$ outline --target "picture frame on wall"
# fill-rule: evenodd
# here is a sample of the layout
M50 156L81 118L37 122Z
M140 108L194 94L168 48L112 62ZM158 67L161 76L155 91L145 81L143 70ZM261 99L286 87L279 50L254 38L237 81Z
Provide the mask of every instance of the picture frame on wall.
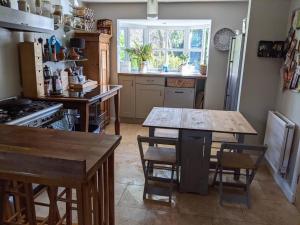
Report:
M271 57L272 48L273 46L273 42L271 41L260 41L258 47L258 51L257 56L260 57Z
M260 41L258 45L258 50L257 55L258 57L275 58L283 58L284 56L285 41Z

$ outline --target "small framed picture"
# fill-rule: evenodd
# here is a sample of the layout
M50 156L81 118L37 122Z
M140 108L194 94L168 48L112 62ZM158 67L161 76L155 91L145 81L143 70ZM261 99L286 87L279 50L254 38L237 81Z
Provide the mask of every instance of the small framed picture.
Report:
M277 58L283 58L284 56L284 41L274 41L273 43L272 52L272 54L271 52L272 57Z
M273 42L271 41L260 41L258 47L258 51L257 56L260 57L272 57Z

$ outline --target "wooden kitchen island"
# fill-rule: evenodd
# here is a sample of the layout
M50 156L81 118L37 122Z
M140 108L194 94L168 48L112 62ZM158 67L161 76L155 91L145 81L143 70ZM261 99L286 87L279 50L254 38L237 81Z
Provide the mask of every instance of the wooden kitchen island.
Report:
M3 207L0 207L0 224L20 224L16 219L25 220L21 215L25 214L29 225L35 225L37 220L34 208L34 196L32 193L32 183L39 184L47 186L50 203L49 206L49 216L43 220L47 224L61 224L62 220L68 225L72 225L72 210L76 209L78 213L78 225L84 225L101 224L114 225L114 151L120 142L121 137L116 135L97 134L78 132L70 132L48 129L21 127L20 126L0 125L0 198L2 206L8 202L8 194L13 195L15 200L22 197L26 199L26 205L25 210L21 210L17 216L11 215L10 219L5 216ZM65 189L66 196L65 200L66 204L65 215L59 217L57 202L62 196L58 197L58 187ZM15 191L9 193L6 189L9 183L17 183L18 186L23 185L26 192L17 195ZM76 199L72 198L72 189L76 191Z
M75 109L79 111L80 115L80 131L88 132L89 128L89 107L94 104L98 102L103 102L108 100L114 97L115 115L115 134L118 135L120 134L119 105L120 105L119 94L122 87L121 85L98 85L92 89L88 91L83 92L71 90L64 91L62 95L53 96L55 95L48 96L44 96L37 98L40 100L56 102L63 103L64 108L69 109ZM109 116L111 115L106 115Z

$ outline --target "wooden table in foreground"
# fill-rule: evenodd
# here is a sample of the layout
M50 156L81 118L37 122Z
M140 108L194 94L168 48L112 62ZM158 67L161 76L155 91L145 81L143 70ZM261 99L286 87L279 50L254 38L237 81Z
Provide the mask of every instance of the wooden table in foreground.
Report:
M112 135L77 132L69 132L49 129L33 128L14 126L0 125L0 180L7 180L40 184L52 187L57 191L57 187L64 187L76 189L77 195L78 225L93 225L92 221L99 221L100 224L114 225L114 151L120 142L121 137L116 135ZM3 210L1 206L0 212Z
M93 89L85 93L71 90L65 91L62 95L54 96L44 96L37 98L40 100L49 101L53 101L63 103L64 108L69 109L77 109L80 114L80 129L84 132L88 132L89 124L89 106L98 102L103 102L113 97L114 97L115 115L115 134L118 135L120 134L119 105L120 105L119 101L121 85L98 85Z
M213 132L236 134L239 143L244 142L244 135L254 135L258 134L240 112L232 111L205 110L197 109L172 108L154 107L142 125L149 128L149 136L154 136L154 128L180 129L179 130L181 145L181 158L180 191L185 192L190 192L202 194L207 194L208 190L209 160L211 151L212 135Z

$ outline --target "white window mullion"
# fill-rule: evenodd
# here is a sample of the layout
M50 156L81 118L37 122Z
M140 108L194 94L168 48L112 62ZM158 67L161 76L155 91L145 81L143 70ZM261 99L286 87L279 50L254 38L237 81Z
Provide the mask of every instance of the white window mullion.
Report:
M188 28L187 27L184 31L184 46L183 53L185 54L189 54L189 35L190 29Z

